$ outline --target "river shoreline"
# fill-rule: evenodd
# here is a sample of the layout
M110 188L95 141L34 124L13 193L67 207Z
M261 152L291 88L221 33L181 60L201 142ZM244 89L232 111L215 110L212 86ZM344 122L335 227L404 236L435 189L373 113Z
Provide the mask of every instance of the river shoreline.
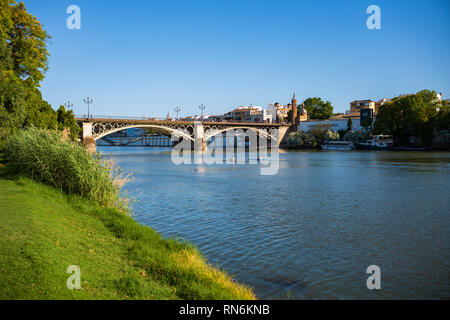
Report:
M134 218L141 224L151 226L166 237L186 239L195 243L208 260L233 274L237 280L252 286L259 299L377 299L424 297L429 298L443 298L447 289L442 277L430 278L430 274L444 274L450 265L450 257L444 247L449 221L446 202L449 183L447 178L450 160L448 152L312 152L300 150L280 150L279 171L275 176L260 176L260 165L203 164L178 166L171 162L171 149L103 147L100 150L106 159L113 159L124 170L135 173L135 180L125 188L129 196L136 199L133 203ZM369 291L365 285L367 266L378 263L390 278L379 295ZM433 192L427 192L432 184Z
M0 287L0 300L117 300L177 300L181 299L196 300L243 300L256 299L251 288L238 283L224 272L208 263L193 244L163 237L151 228L140 224L131 217L116 209L101 207L81 197L64 193L53 187L42 184L17 174L4 162L0 152L0 188L2 192L0 199ZM68 269L75 267L81 270L80 288L68 288Z

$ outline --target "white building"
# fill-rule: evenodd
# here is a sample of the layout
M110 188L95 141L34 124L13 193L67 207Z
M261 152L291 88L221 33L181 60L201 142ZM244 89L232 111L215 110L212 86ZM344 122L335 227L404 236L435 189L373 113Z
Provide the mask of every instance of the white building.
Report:
M342 118L344 119L326 120L317 120L301 122L298 128L298 131L307 133L310 132L312 128L318 125L328 125L332 131L347 130L348 122L348 118ZM352 118L352 131L358 131L362 130L360 123L360 118Z
M232 122L255 123L272 123L273 121L272 113L263 108L259 106L255 106L243 106L239 107L228 113L223 116L224 121Z
M281 104L277 103L273 104L268 104L267 110L272 116L272 121L274 122L278 122L289 121L289 119L287 119L288 115L289 112L292 111L292 107L290 104L288 105Z

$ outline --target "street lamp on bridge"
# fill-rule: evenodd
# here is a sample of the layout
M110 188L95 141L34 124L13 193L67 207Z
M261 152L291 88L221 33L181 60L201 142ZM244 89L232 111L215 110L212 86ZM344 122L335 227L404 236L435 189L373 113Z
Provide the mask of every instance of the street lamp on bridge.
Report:
M205 107L202 103L199 107L199 108L201 111L201 117L203 120L204 110L206 109L206 105Z
M85 100L84 98L84 103L88 105L88 120L90 117L90 105L94 103L93 99L92 99L88 97Z
M177 107L173 110L176 112L177 116L177 120L179 120L179 113L181 110L181 108L179 107Z
M73 102L72 104L69 100L68 102L64 103L64 105L67 111L68 110L73 108Z

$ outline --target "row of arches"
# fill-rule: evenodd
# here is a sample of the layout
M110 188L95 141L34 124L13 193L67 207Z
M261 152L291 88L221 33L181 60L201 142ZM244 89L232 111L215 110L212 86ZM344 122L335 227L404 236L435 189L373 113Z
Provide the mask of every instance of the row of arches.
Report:
M104 125L100 128L94 124L93 129L93 137L96 141L104 138L114 133L134 128L148 129L152 129L164 135L177 137L193 141L194 143L196 138L200 138L208 141L217 136L233 132L233 135L245 135L247 131L251 132L266 139L278 141L278 137L274 133L267 130L246 126L222 128L206 127L202 133L201 137L195 137L195 130L193 126L185 126L173 127L161 125L156 125L150 124L148 125L131 125L116 127L108 127Z

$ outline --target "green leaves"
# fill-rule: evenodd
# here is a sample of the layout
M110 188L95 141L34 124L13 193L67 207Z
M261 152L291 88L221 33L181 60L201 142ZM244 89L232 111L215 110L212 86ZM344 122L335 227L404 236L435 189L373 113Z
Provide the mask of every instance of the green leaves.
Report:
M387 103L380 108L376 121L374 129L376 133L392 134L397 144L407 145L411 136L417 136L421 141L424 146L430 146L433 140L434 135L434 131L439 125L439 119L444 118L445 108L442 102L438 100L435 91L424 90L415 94L398 97Z
M2 28L5 28L2 33L6 39L4 39L11 50L15 75L26 81L33 87L40 87L40 83L44 78L44 74L48 68L48 58L49 54L46 48L46 42L50 37L41 25L37 18L27 12L25 6L21 1L18 5L15 1L4 0L0 0L3 4L5 24ZM11 5L4 6L4 2L9 2Z
M347 131L349 131L347 132L352 131L353 125L353 121L351 117L348 118L347 127Z
M305 146L307 143L308 137L305 133L297 132L292 132L294 133L290 133L287 140L288 145L299 147Z
M48 68L48 58L49 54L46 47L47 41L50 37L35 17L27 12L25 6L22 2L18 4L15 0L0 0L0 140L21 128L32 126L45 129L70 129L71 136L74 140L80 131L75 122L73 113L64 111L57 114L47 102L43 100L39 90L41 82Z
M43 130L32 127L25 130L20 130L6 139L4 150L5 157L10 166L33 180L47 184L71 194L75 194L88 199L102 206L123 209L127 209L127 200L120 197L121 186L128 180L112 162L105 162L87 153L82 146L65 140L57 131Z
M309 98L304 101L305 108L310 116L311 119L323 120L331 118L333 115L333 107L329 101L324 102L321 98L317 97L313 98Z
M57 115L58 129L62 131L62 130L67 129L69 130L71 140L74 140L78 135L81 130L81 129L76 122L74 113L71 110L67 111L66 110L64 106L60 106L60 107L57 112Z

